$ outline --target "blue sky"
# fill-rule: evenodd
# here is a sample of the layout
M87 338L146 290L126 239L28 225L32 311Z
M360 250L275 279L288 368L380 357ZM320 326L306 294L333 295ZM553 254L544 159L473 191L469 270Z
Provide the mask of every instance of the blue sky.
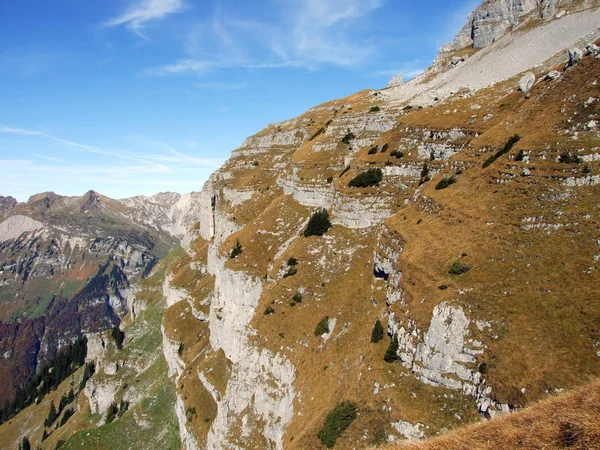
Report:
M187 192L201 189L205 180L247 136L255 133L269 123L295 117L314 105L367 88L383 88L391 77L400 71L410 78L428 66L443 43L450 41L466 20L466 16L477 4L478 0L262 0L114 0L92 1L70 0L23 0L0 2L0 193L25 201L32 194L51 190L64 195L80 195L92 189L114 198L168 191Z

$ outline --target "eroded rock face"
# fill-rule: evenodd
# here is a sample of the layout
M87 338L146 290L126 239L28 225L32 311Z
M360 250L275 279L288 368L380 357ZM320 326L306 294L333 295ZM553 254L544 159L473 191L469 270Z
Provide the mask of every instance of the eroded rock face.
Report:
M532 0L492 0L484 2L470 14L464 27L458 34L452 44L446 50L452 49L457 50L469 46L476 48L486 47L503 36L519 23L521 19L526 16L541 17L548 20L554 16L558 5L568 2L553 0L544 0L540 1Z
M91 414L104 414L115 400L115 395L121 384L117 381L108 380L104 382L97 381L96 379L90 379L87 383L84 392L89 402Z
M462 308L449 305L445 303L435 306L429 328L423 338L423 342L418 344L412 369L421 380L429 384L446 386L455 389L461 389L471 394L475 393L465 384L478 385L480 381L480 374L468 367L476 362L474 355L482 353L481 344L476 342L467 345L466 340L468 333L469 321ZM465 383L462 383L449 375L454 375Z
M248 336L251 331L248 326L255 312L262 290L261 282L241 272L233 271L224 267L224 260L218 257L214 251L209 251L208 272L215 276L215 290L210 309L210 342L214 351L222 349L232 364L232 374L227 385L226 394L217 404L218 412L207 437L207 449L220 449L229 438L231 429L242 419L242 423L263 423L262 429L256 430L266 438L274 448L283 449L283 433L293 414L295 368L287 360L268 350L259 350L248 343ZM242 435L250 433L251 429L244 429Z

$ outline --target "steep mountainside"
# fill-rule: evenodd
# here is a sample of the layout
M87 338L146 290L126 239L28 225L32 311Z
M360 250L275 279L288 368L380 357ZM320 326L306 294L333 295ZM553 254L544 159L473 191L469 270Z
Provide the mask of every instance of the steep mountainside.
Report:
M597 300L600 216L599 49L593 42L600 38L598 2L491 0L478 7L453 45L445 47L433 66L417 79L381 90L365 91L312 108L298 118L272 125L246 140L198 193L186 200L169 194L120 202L126 216L156 230L183 233L196 218L195 235L184 240L186 251L175 252L153 270L152 276L131 288L121 350L110 333L89 335L88 358L97 369L77 397L77 407L63 425L42 426L51 394L0 427L0 446L11 447L27 435L35 447L54 448L62 439L66 448L99 447L148 448L155 445L193 449L264 449L366 448L400 440L418 440L526 407L558 392L580 386L600 377L600 304ZM27 236L37 233L41 216L32 213L19 223ZM579 427L577 442L590 442L589 428ZM14 218L19 206L6 206ZM176 420L180 439L172 440ZM166 419L159 414L170 404ZM79 383L81 368L71 383Z
M572 14L511 33L454 68L382 91L368 91L314 108L296 119L271 126L246 141L204 187L200 238L192 257L184 261L172 284L188 292L187 302L179 302L165 312L165 331L173 346L182 345L182 355L172 355L180 399L199 416L179 423L187 448L319 448L318 435L329 411L345 400L358 404L358 418L336 443L341 448L355 448L401 438L424 438L466 423L518 409L555 391L570 388L598 375L599 309L594 297L598 212L596 178L597 60L592 54L565 70L569 57L564 45L585 45L580 36L597 39L597 9ZM526 93L519 91L520 69L488 75L490 61L499 55L522 55L524 40L532 45L522 69L533 69L539 82ZM323 237L302 235L312 214L322 207L328 211L333 226ZM375 345L369 341L377 318L386 325L390 338ZM483 71L495 82L493 88L477 79L470 90L471 74ZM561 28L561 47L540 37ZM362 187L351 187L356 176L373 171ZM390 357L385 362L386 348L396 341Z
M163 194L147 199L138 198L116 201L91 191L81 197L64 197L51 193L35 195L26 203L20 204L10 197L1 199L0 224L0 351L4 356L0 361L0 371L5 382L0 390L0 407L12 399L17 389L33 376L37 364L53 357L58 349L83 333L96 333L116 326L125 313L132 284L148 274L159 258L163 257L181 241L189 240L186 230L197 220L192 209L195 195Z

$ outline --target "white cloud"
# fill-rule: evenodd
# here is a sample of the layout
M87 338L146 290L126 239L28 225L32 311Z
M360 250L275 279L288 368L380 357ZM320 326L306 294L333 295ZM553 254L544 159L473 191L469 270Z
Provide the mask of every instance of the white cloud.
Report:
M124 12L117 16L104 22L99 26L102 28L124 25L141 37L146 39L142 32L147 22L155 20L161 19L171 14L181 11L184 7L183 0L142 0L129 6Z
M235 11L235 8L218 8L210 18L198 23L188 31L184 47L189 57L179 59L172 63L146 70L147 75L166 75L187 74L204 75L217 69L270 69L292 67L312 69L324 64L348 67L361 63L378 51L377 47L367 36L371 33L362 33L367 17L383 4L381 0L298 0L294 2L272 0L264 6L269 18L259 17L249 20L222 11Z

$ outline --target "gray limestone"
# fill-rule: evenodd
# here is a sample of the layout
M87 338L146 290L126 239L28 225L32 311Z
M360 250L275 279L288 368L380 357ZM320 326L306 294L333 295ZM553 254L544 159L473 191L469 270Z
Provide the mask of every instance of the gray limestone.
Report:
M531 89L535 83L536 79L535 75L531 72L526 72L520 80L519 85L519 89L524 93L528 93Z
M403 77L402 73L399 73L391 79L388 83L388 87L393 86L402 85L403 83Z
M44 228L44 224L27 216L20 215L16 215L10 217L1 223L0 224L0 242L2 242L18 238L23 233L36 231Z
M573 48L569 48L568 51L569 59L568 66L572 66L578 62L583 58L584 54L582 50L578 48L574 47Z

